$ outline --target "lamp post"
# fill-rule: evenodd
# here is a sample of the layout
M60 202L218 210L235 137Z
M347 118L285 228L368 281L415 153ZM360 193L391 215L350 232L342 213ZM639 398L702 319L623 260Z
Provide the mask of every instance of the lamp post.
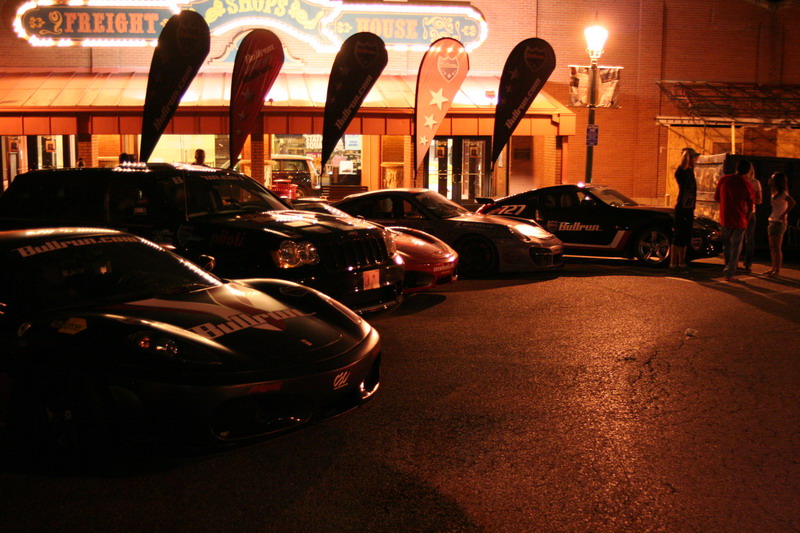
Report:
M585 180L586 183L591 183L592 179L593 155L593 151L594 147L597 143L597 127L595 123L596 96L597 76L597 63L604 51L603 48L608 36L608 31L600 26L592 26L584 30L587 46L586 52L589 54L591 60L590 73L589 100L589 111L587 129L587 146Z

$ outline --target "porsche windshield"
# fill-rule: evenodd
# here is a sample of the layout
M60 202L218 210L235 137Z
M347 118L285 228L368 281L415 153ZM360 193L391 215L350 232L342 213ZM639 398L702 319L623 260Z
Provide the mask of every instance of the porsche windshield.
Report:
M608 188L601 188L591 188L592 194L605 203L613 207L628 206L634 206L639 205L638 203L614 189Z
M193 264L178 258L169 252L131 235L55 236L51 239L35 239L28 244L0 251L0 256L7 272L0 283L0 301L30 311L34 311L115 302L219 285L219 280Z
M421 204L440 218L452 218L472 213L470 211L451 201L439 193L434 191L426 191L415 194L416 198Z

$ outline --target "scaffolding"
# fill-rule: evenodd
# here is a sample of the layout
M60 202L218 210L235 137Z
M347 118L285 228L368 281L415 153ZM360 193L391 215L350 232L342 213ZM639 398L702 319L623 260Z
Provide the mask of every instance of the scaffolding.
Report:
M657 122L664 126L691 126L716 129L729 128L730 134L730 153L737 153L737 143L743 142L745 127L750 133L748 137L775 146L777 129L800 129L800 85L765 85L741 83L673 81L664 80L657 82L662 92L674 105L680 116L656 116Z
M735 124L772 127L800 128L800 85L764 85L740 83L669 81L664 80L657 82L663 94L667 96L683 116L679 117L658 117L659 123L666 124L701 125L728 125Z

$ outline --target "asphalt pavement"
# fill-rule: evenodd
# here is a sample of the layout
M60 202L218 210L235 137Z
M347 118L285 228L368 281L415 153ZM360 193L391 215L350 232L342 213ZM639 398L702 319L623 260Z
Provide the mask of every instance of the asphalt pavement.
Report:
M698 261L688 273L673 274L620 260L571 259L560 272L461 280L436 292L416 295L393 313L369 318L383 337L382 386L374 401L357 410L281 438L222 453L198 457L141 457L91 471L65 471L5 458L0 465L0 512L3 531L86 531L473 532L635 532L800 531L800 269L788 266L779 280L752 273L726 284L719 259ZM768 270L762 261L753 271Z

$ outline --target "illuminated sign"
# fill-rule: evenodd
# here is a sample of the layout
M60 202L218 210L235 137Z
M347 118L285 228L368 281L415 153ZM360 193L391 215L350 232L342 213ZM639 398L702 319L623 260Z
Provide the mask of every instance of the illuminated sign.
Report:
M467 5L447 3L416 5L408 3L353 3L335 0L198 0L183 2L165 0L34 0L19 6L14 24L17 35L36 46L156 46L159 33L170 17L184 9L196 11L205 18L214 37L230 31L263 28L281 31L307 43L320 52L336 52L347 38L356 33L367 32L376 34L385 42L387 49L425 51L432 42L444 37L458 39L468 52L481 45L487 37L487 25L480 12Z

